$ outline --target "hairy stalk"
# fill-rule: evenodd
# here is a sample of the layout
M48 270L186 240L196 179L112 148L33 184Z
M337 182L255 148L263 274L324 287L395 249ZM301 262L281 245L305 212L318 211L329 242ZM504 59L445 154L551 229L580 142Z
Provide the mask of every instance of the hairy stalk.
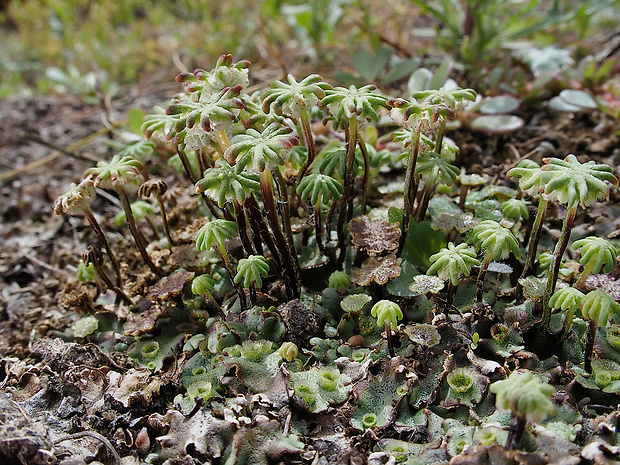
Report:
M244 250L247 255L251 255L255 253L250 242L247 230L246 217L244 212L243 207L239 202L235 200L234 203L235 219L237 223L239 230L239 234Z
M260 173L260 178L261 191L263 195L264 209L270 226L275 239L276 245L281 254L282 264L282 274L285 281L287 293L290 299L297 299L300 295L300 283L286 239L280 227L275 199L272 186L272 176L270 171L266 169Z
M360 201L361 203L361 209L362 215L366 213L367 195L369 180L370 172L369 157L365 142L360 138L358 140L358 145L362 154L364 163L364 172L362 186L362 192Z
M199 179L193 172L192 168L187 157L185 153L177 147L177 153L182 163L184 169L191 182L195 185ZM203 193L200 193L205 203L211 212L216 218L220 219L224 218L222 212L218 209L213 201Z
M139 251L145 262L157 277L161 278L165 275L162 272L151 260L146 250L146 245L143 237L138 229L126 192L121 184L117 184L116 189L122 204L130 230L134 238Z
M263 255L263 245L261 241L261 238L263 234L263 228L261 225L262 219L262 215L258 206L255 198L252 193L245 203L244 206L248 220L249 218L250 227L252 231L252 241L257 254ZM279 256L272 254L279 265ZM266 245L267 241L265 241Z
M543 297L543 314L541 326L541 331L548 331L551 314L551 310L549 303L551 297L554 292L560 269L562 258L569 242L573 224L576 215L578 204L569 209L564 219L563 225L558 242L556 244L554 252L554 259L547 273L547 281L545 291Z
M487 253L482 261L477 279L476 290L476 299L477 303L482 302L483 292L483 285L485 276L493 257L491 253Z
M448 286L444 310L444 314L446 317L448 320L448 316L451 309L455 293L456 295L457 285L452 284L451 280L448 281Z
M401 236L399 242L399 246L397 255L401 255L407 236L411 218L413 211L413 207L417 189L415 177L415 169L419 152L421 132L417 132L409 153L407 160L408 162L405 178L404 203L403 208L403 227Z
M162 221L164 232L171 247L176 245L176 243L172 237L171 233L163 200L161 195L157 195L157 199L160 209Z
M316 149L314 141L314 137L311 126L308 114L306 109L302 109L299 117L301 125L303 137L307 150L307 157L305 162L303 166L299 172L297 179L297 185L299 183L316 157Z
M245 309L247 308L247 304L245 296L245 292L240 284L234 282L234 278L236 274L235 268L230 258L230 256L223 245L217 242L216 247L224 262L225 267L229 274L230 280L237 293L242 308Z
M90 210L86 209L81 210L94 231L99 241L105 249L109 257L115 272L116 276L116 283L119 288L122 287L122 283L120 267L118 260L113 252L106 235L104 233L95 217Z
M340 210L337 223L338 245L340 252L338 259L338 266L343 265L346 252L346 247L344 230L345 224L353 216L352 208L354 193L354 168L355 154L357 143L357 122L354 116L349 119L349 125L346 132L347 138L346 146L347 148L345 169L344 182L344 190L341 202Z
M275 181L280 201L277 205L278 211L282 219L282 223L285 234L285 237L294 268L295 268L297 281L300 281L301 271L301 267L299 263L292 233L289 198L286 183L279 169L275 168L272 172L272 175Z
M100 279L104 282L106 286L112 290L116 295L128 305L132 305L133 303L129 297L124 293L120 286L114 284L107 275L103 267L103 255L100 248L95 245L91 245L84 251L82 258L85 265L88 266L91 262L95 270Z
M548 204L548 200L544 199L541 194L539 201L538 208L528 243L528 250L526 260L520 279L525 278L531 274L535 263L536 253L541 234L543 221L546 214ZM516 288L516 300L519 305L523 300L523 287L519 281Z
M319 199L314 207L314 215L315 233L316 243L319 250L322 254L325 254L325 250L323 242L321 237L322 235L321 207L321 199Z
M586 336L586 343L584 357L585 355L584 368L587 373L592 373L592 361L594 346L598 324L596 320L588 317L588 332Z
M515 415L514 412L511 416L509 431L505 447L506 450L515 450L517 447L517 445L524 432L526 424L526 417Z

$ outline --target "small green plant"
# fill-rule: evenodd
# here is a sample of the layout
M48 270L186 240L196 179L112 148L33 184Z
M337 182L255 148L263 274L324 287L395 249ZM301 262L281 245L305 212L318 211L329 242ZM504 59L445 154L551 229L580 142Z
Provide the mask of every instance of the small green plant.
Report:
M456 288L462 276L469 277L472 267L480 265L475 252L468 244L463 243L456 246L452 243L449 243L447 248L445 248L430 257L431 265L427 270L427 274L431 275L435 274L444 280L448 280L448 286L444 310L446 317L451 309Z
M561 335L563 338L567 337L572 325L574 316L576 312L580 307L584 294L576 288L570 286L558 290L553 294L549 302L550 308L558 308L566 313L563 326L561 331Z
M496 406L499 410L511 412L511 418L509 434L506 443L505 448L509 450L515 449L524 432L527 421L534 422L540 422L549 414L556 410L550 398L555 390L548 382L529 372L513 372L507 379L496 382L490 385L490 391L496 395Z
M257 304L256 291L256 287L262 288L262 278L267 276L269 272L269 266L263 256L257 255L251 255L246 258L240 260L237 265L237 273L234 278L234 282L238 284L242 281L245 288L250 290L250 298L253 304Z
M115 189L121 201L123 209L133 237L142 257L151 270L159 277L163 276L162 272L152 261L146 249L146 241L139 229L133 214L128 196L126 191L124 185L134 180L139 174L140 162L130 157L122 157L115 155L110 162L100 161L96 166L85 171L85 177L93 175L93 186L108 189Z
M485 251L484 254L477 280L477 301L482 302L483 284L484 277L492 260L506 259L511 252L516 258L520 258L519 244L511 231L493 220L485 220L478 224L472 229L470 237L476 244L479 251Z
M403 314L399 305L388 300L381 300L374 305L371 310L371 315L377 319L377 326L384 326L386 330L386 335L390 354L393 358L395 355L392 337L392 330L397 328L398 321L403 318Z
M602 268L606 273L610 273L616 264L618 254L616 248L608 240L598 237L586 237L586 238L574 241L572 245L573 250L580 251L581 255L579 262L584 267L576 284L577 287L582 287L590 274L600 272Z
M78 184L71 186L71 188L57 199L54 205L54 212L59 215L64 214L74 215L81 214L85 217L95 233L100 243L105 249L114 269L116 276L116 285L121 288L122 284L120 265L111 247L107 237L93 213L90 206L96 195L93 179L88 177Z
M609 294L604 291L598 289L590 292L582 298L580 306L583 316L588 319L589 324L586 342L585 359L585 370L590 374L592 370L592 358L597 329L600 326L604 328L614 314L620 314L620 306Z

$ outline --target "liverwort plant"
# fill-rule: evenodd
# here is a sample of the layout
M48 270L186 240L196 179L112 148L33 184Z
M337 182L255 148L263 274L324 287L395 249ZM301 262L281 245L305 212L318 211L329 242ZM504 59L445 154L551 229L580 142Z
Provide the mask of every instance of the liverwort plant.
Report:
M129 227L138 249L145 262L156 275L161 278L163 275L162 271L153 263L146 249L146 242L143 236L139 230L132 211L129 199L126 191L124 185L134 180L139 174L140 162L130 157L122 157L115 155L110 162L102 161L98 162L96 166L85 171L85 177L93 175L93 183L95 187L100 187L106 189L115 189L120 199Z
M391 357L395 357L394 346L392 338L392 330L396 329L399 320L403 318L403 314L399 305L389 300L381 300L374 305L371 310L371 315L377 319L377 326L384 326L386 331L386 337L387 339L389 352Z
M477 301L482 302L483 286L483 281L488 268L492 260L506 259L511 252L516 258L520 258L520 252L517 240L512 232L498 223L492 220L485 220L475 225L471 232L470 238L476 245L478 251L484 251L484 253L477 280Z
M74 185L57 199L54 205L54 212L58 215L64 214L73 215L82 214L87 220L94 232L99 242L105 249L114 269L116 276L116 284L120 289L122 286L120 267L118 260L113 252L108 239L92 211L90 206L96 195L93 179L89 176L78 184Z
M459 88L448 90L443 88L438 90L429 90L414 92L411 100L399 99L390 99L387 103L391 110L391 119L405 130L398 134L395 140L402 143L408 150L406 164L403 216L403 228L399 250L401 253L408 233L410 219L413 214L417 188L416 176L418 157L421 152L432 152L442 155L443 137L447 122L454 117L459 109L463 108L467 101L474 101L477 93L471 89L463 89ZM436 131L435 144L422 134L431 131ZM424 205L420 210L419 220L423 220L423 214L427 210ZM449 176L453 178L451 170L446 168L445 173L450 172Z
M225 240L237 236L238 226L235 222L221 219L215 219L204 224L198 231L196 235L196 247L198 251L203 251L211 249L214 245L224 262L226 269L238 295L242 307L245 307L245 294L242 288L234 280L236 272L230 256L225 246Z
M290 209L286 184L280 171L280 167L289 158L294 145L299 145L299 139L289 127L280 127L275 122L260 132L250 128L245 133L234 136L224 155L231 165L235 164L237 170L246 170L251 173L259 173L260 189L263 197L264 207L268 222L275 239L287 292L290 298L294 299L300 297L300 274L301 270L293 241L290 218ZM277 203L273 187L277 189L279 201Z
M509 432L505 447L508 451L515 449L524 432L527 421L534 422L540 422L549 414L554 412L555 408L550 398L555 390L547 381L529 372L519 372L515 371L506 379L491 384L489 390L496 395L496 407L501 411L511 411L511 419Z
M386 106L387 98L376 91L374 85L369 85L358 88L352 85L348 88L338 87L326 90L326 95L320 103L327 108L330 115L328 119L332 120L335 129L345 130L346 146L346 157L345 170L343 176L344 181L343 192L337 224L338 244L340 251L338 261L340 265L344 262L346 248L344 230L345 225L353 216L353 203L355 187L354 165L357 145L359 144L362 154L366 154L364 142L359 136L359 131L362 125L367 122L377 122L379 118L379 108ZM367 170L369 161L367 155L364 160ZM362 194L364 197L366 185Z
M260 184L258 180L258 175L242 171L231 165L225 159L221 158L215 161L215 166L204 170L204 177L195 183L195 190L196 194L203 193L209 198L216 202L219 207L223 208L229 205L233 206L234 213L243 247L247 254L251 254L254 252L250 242L246 228L246 216L243 206L248 198L260 189Z
M269 266L263 256L257 255L251 255L246 258L239 260L237 267L237 273L234 278L235 283L243 283L243 287L250 290L250 299L255 306L257 302L256 291L256 287L261 288L262 286L262 278L268 276L269 270Z
M563 339L567 337L572 326L574 316L576 312L580 307L584 294L576 288L569 286L555 291L550 300L549 304L552 309L557 308L565 312L565 317L562 329L560 334Z
M297 188L297 193L301 200L308 201L314 208L314 214L315 234L317 246L321 253L325 253L325 249L321 238L322 232L322 207L327 199L331 198L338 200L343 192L343 187L341 183L330 176L319 173L312 173L301 180Z
M597 164L593 160L581 164L574 154L569 154L564 160L553 158L542 159L546 164L540 169L550 176L544 186L544 192L547 197L567 206L567 213L564 219L560 236L554 250L554 259L549 270L545 292L543 298L543 316L541 328L545 331L549 328L550 313L549 301L554 291L560 268L561 260L570 239L573 224L579 205L584 208L591 205L599 199L609 196L609 184L617 185L618 181L610 166Z
M456 288L462 276L469 277L472 266L480 266L480 263L476 257L476 252L468 244L463 243L456 246L452 243L449 243L447 248L443 248L437 253L430 257L431 264L426 273L429 275L437 275L444 280L448 280L448 286L444 310L445 315L447 317L451 308Z
M582 287L590 274L600 272L602 268L606 273L610 273L616 264L618 252L614 245L604 238L591 236L573 242L572 246L573 250L580 251L581 255L579 262L584 267L576 284L577 287Z
M316 150L313 132L311 127L309 111L314 107L318 106L326 94L326 90L332 89L331 85L323 81L321 76L316 74L310 75L298 82L293 75L289 74L286 83L279 81L272 83L271 88L262 94L262 109L267 114L271 109L278 115L283 115L293 119L299 128L298 132L303 135L303 139L307 150L307 158L298 175L298 181L303 178L308 168L314 160L316 155Z
M224 323L226 320L226 316L216 299L213 297L212 292L214 290L216 282L214 278L209 274L203 274L195 277L192 281L191 286L191 290L193 294L205 297L216 310Z
M620 315L620 305L605 291L598 289L588 293L581 301L580 305L583 316L588 319L589 324L586 343L584 368L588 373L592 373L592 358L597 328L606 326L614 313Z
M160 210L161 217L165 235L168 240L170 246L176 245L171 233L168 222L166 211L163 200L163 196L167 190L167 185L163 180L157 179L152 179L143 183L138 190L138 195L143 198L147 198L153 195L156 197Z

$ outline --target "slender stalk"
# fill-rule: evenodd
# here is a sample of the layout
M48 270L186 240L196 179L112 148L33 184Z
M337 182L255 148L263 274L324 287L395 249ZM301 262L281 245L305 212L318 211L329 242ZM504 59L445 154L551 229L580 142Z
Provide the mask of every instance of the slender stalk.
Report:
M576 288L583 288L586 280L591 275L592 271L596 265L596 260L592 260L587 263L587 264L582 271L576 284L575 285Z
M316 149L314 141L314 137L311 126L309 118L307 111L303 109L299 117L301 125L303 138L307 149L307 157L305 162L303 166L299 172L297 179L297 185L299 183L316 157Z
M461 211L465 211L465 206L466 198L469 188L469 186L461 184L460 188L459 201L459 207Z
M177 153L182 163L184 169L187 175L193 184L196 184L199 179L198 178L193 171L188 159L185 153L177 147ZM215 218L222 219L223 215L221 212L216 206L212 200L203 193L201 195L207 206Z
M456 293L457 285L452 284L452 280L449 280L448 285L444 310L444 313L447 319L452 306L453 300L454 300L454 296Z
M217 249L224 262L225 267L229 274L230 280L238 295L242 309L247 309L247 304L245 296L245 292L240 284L234 282L234 278L236 274L235 268L230 258L230 256L223 245L218 243L216 246Z
M530 275L534 267L537 249L541 234L543 221L546 214L548 204L548 200L545 200L541 194L539 201L538 208L528 243L528 251L525 264L520 279L523 279ZM518 281L516 288L516 301L519 305L523 300L523 286Z
M338 259L339 267L344 261L346 251L346 247L344 229L345 224L352 216L352 206L354 190L354 171L355 152L357 144L357 120L353 117L350 118L347 133L347 140L346 144L347 148L345 169L344 182L344 190L341 202L340 210L337 223L338 245L340 252Z
M235 200L234 202L235 218L238 226L240 239L241 239L244 250L247 255L251 255L255 253L250 242L249 237L247 232L247 228L246 219L243 208L241 204Z
M226 315L221 307L217 301L210 292L205 290L204 293L210 303L216 310L218 314L224 323L226 320Z
M272 170L272 175L276 183L280 200L277 205L279 213L282 219L282 223L289 252L292 259L291 261L297 274L297 281L299 281L301 274L301 267L299 263L293 237L290 216L290 206L286 183L281 174L278 168Z
M100 279L105 283L107 287L117 294L117 296L123 300L127 305L132 305L133 303L129 297L124 293L120 286L116 286L107 275L103 267L103 256L101 250L98 246L92 245L87 248L83 254L83 261L86 266L90 263L92 263L95 270Z
M300 283L286 239L280 227L278 219L277 209L272 187L272 176L270 170L265 170L260 173L260 178L261 191L263 195L264 209L270 226L275 239L276 245L281 255L282 265L282 274L285 281L287 293L290 299L298 299L300 295Z
M321 200L320 196L314 207L314 215L315 233L316 243L318 248L321 253L325 254L325 249L321 238L322 232L321 209L322 198Z
M424 188L422 197L420 203L416 212L418 216L418 222L424 221L428 208L429 203L435 190L435 184L427 183Z
M90 210L86 209L82 210L85 217L91 226L95 233L99 241L105 249L109 257L115 272L116 276L116 281L118 288L122 287L122 283L120 267L118 260L113 252L106 235L104 233L95 217Z
M511 416L509 431L505 447L506 450L513 450L517 448L517 445L525 430L526 422L526 418L522 416L518 416L513 413Z
M547 282L543 298L543 316L541 326L542 331L548 331L551 314L551 310L549 303L551 297L554 292L560 269L562 258L569 242L573 224L577 212L578 204L569 209L564 219L563 225L558 242L556 244L554 252L554 259L551 266L548 271L547 276Z
M594 346L598 324L596 320L589 318L588 321L588 331L586 339L586 343L584 356L585 356L584 368L587 373L592 373L592 358L593 354Z
M160 233L153 219L149 216L148 215L145 219L149 224L153 232L153 235L155 240L159 240L161 237Z
M395 353L393 340L392 336L392 332L391 323L387 322L386 321L385 327L386 331L386 335L389 353L391 358L393 358L397 355Z
M361 210L362 214L366 214L367 195L370 173L369 157L365 142L360 138L358 140L358 145L362 154L364 162L364 173L362 185L361 204Z
M265 243L278 263L280 267L279 255L273 252L271 247L269 247L268 242L273 242L267 227L264 224L263 218L255 198L253 194L246 200L244 205L252 232L252 240L257 254L263 255L263 244L261 238L266 230L268 239L265 240Z
M492 260L492 253L487 253L484 257L483 261L482 261L477 279L477 283L476 300L478 303L482 302L483 292L483 284L486 273L490 264Z
M168 222L167 215L163 200L161 195L157 195L157 199L161 214L162 221L164 232L171 247L176 245L176 243L172 237Z
M414 200L416 195L417 189L415 175L415 169L419 152L421 132L418 131L412 144L410 150L407 160L408 164L405 176L404 205L403 206L403 227L401 236L399 242L399 246L397 255L401 255L407 236L411 218L413 211Z
M561 340L565 340L568 336L571 329L576 309L574 306L570 306L567 310L563 324L562 328L559 334Z
M126 193L122 185L118 184L115 186L125 212L127 221L138 248L145 262L149 267L159 278L163 277L163 273L151 260L147 252L143 237L139 231Z
M177 147L176 151L178 156L187 175L194 185L199 179L194 173L188 158L184 151Z

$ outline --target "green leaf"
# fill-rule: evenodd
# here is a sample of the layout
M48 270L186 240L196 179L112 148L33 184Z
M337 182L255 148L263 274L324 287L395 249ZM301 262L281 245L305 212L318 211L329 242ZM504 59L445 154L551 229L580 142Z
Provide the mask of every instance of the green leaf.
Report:
M448 60L441 63L441 64L437 69L428 83L428 89L434 90L443 87L448 77L451 72L454 65L452 61Z
M362 49L353 54L353 65L356 70L368 83L376 80L376 78L388 63L392 54L391 49L387 47L382 46L377 50L376 54Z
M421 58L416 57L404 60L400 60L394 63L391 67L389 71L382 80L383 84L390 84L406 77L410 75L418 68L421 62Z
M410 226L404 248L401 256L404 262L408 262L420 270L426 270L430 265L430 256L438 252L446 244L446 236L443 232L433 230L430 225L430 221L425 221L420 223Z

